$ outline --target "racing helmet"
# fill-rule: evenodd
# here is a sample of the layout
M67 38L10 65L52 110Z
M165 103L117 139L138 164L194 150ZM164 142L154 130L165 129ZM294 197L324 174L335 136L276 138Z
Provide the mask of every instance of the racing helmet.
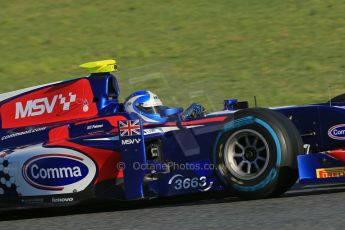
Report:
M133 93L128 97L127 98L124 103L124 108L126 112L130 113L134 113L138 115L144 122L151 123L163 123L167 121L167 118L161 117L160 114L160 110L167 107L162 105L162 103L158 96L154 94L150 91L140 90L142 91L137 91Z

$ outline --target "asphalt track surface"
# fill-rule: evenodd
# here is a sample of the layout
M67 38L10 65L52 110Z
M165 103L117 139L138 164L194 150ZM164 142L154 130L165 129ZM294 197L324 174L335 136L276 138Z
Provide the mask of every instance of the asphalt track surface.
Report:
M110 204L99 206L91 205L73 208L45 209L6 211L1 213L0 224L0 230L18 229L95 229L99 230L108 229L209 229L294 229L314 230L319 229L345 229L345 185L311 186L302 187L297 185L282 197L269 199L246 201L242 201L236 198L225 198L208 194L201 196L192 196L184 198L174 198L126 204Z

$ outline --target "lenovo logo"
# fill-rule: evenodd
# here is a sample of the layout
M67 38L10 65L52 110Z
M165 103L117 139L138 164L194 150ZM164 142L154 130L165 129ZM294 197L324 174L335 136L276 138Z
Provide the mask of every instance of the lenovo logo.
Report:
M66 111L70 109L70 105L71 103L76 101L76 94L74 94L70 92L68 96L64 97L62 94L56 95L50 100L48 97L31 100L27 101L26 103L18 102L16 104L16 110L15 119L37 116L47 113L49 114L52 113L57 103L58 102L61 106L62 104L62 110Z

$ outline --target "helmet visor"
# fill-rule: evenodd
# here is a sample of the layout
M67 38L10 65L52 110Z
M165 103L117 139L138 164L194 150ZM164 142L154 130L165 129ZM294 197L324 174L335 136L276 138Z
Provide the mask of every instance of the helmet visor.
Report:
M151 106L145 107L144 108L143 103L139 103L137 106L138 110L144 113L149 114L160 114L160 111L164 108L167 106L161 106L163 105L157 106Z

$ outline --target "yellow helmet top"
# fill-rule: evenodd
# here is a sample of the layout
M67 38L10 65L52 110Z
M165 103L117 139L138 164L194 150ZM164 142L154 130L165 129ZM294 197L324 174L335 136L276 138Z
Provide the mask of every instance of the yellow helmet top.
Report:
M100 61L88 62L80 65L81 68L84 68L88 70L90 74L91 73L97 73L112 72L117 70L116 60L102 60Z

